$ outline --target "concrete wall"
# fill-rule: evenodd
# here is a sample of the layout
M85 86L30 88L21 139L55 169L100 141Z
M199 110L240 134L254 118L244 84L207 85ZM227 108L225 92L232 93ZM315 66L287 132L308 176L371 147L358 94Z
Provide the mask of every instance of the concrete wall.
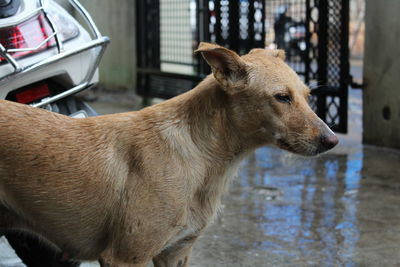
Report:
M400 0L386 0L382 1L370 0L366 0L366 28L365 45L364 68L364 81L366 84L363 100L364 107L363 118L364 129L363 138L364 143L395 148L400 148L400 17L398 13L400 9Z
M129 0L109 1L111 0L80 0L81 4L88 10L102 34L110 37L111 41L104 55L100 65L100 83L109 89L122 89L134 91L136 83L136 36L135 1Z

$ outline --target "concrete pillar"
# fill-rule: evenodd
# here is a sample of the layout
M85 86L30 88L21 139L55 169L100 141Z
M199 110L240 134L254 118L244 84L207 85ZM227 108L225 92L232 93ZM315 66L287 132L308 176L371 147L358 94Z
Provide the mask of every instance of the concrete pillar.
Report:
M100 83L110 89L121 89L134 91L136 83L136 29L135 6L135 1L129 0L112 1L106 0L80 0L81 4L89 11L92 17L102 34L110 37L111 41L104 55L100 65Z
M366 87L363 96L363 122L364 126L363 139L363 143L396 148L400 148L400 44L400 17L398 13L400 9L400 1L396 0L388 0L382 1L370 0L366 0L366 28L365 45L364 68L364 80Z

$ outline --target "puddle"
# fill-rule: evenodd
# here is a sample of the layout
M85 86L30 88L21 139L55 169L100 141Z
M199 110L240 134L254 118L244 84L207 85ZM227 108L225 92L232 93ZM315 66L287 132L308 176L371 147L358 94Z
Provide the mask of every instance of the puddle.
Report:
M225 196L223 202L223 213L196 244L191 262L193 266L393 266L400 263L400 191L400 152L358 145L353 147L342 146L327 154L314 158L297 157L286 152L271 148L263 148L258 150L243 163L239 175L232 183L230 193Z

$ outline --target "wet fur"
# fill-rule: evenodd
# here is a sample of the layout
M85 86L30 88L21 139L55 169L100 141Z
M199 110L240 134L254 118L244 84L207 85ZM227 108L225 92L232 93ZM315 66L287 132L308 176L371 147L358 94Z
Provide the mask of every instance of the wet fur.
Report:
M303 154L317 154L317 136L327 128L309 108L306 100L308 90L293 71L283 63L281 52L259 49L241 58L232 51L210 44L202 44L199 49L213 68L213 73L191 91L165 102L139 111L81 119L75 119L28 106L0 100L0 229L16 228L36 233L76 259L87 260L101 259L102 266L144 266L153 259L155 266L187 266L192 245L215 215L222 194L242 158L259 146L271 144ZM275 103L273 97L274 90L290 90L295 101L290 112L286 106Z

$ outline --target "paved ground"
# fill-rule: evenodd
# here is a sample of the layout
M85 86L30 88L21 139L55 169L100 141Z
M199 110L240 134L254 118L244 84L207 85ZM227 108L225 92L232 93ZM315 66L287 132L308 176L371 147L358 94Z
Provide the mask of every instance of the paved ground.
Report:
M361 106L360 93L352 92L350 100L350 135L340 136L341 144L329 153L315 158L303 158L272 148L261 148L243 162L239 175L233 180L229 193L223 198L223 212L195 246L191 262L193 266L344 266L400 266L400 168L400 152L392 150L361 145L360 137L361 129ZM119 112L135 108L139 104L122 97L111 102L102 97L92 105L102 113ZM0 243L0 252L5 263L5 255ZM88 264L85 266L96 266L96 264Z
M329 153L316 158L299 158L278 150L269 148L260 149L244 162L238 177L234 180L229 194L224 199L224 212L196 246L192 262L194 266L400 266L400 215L398 211L400 203L400 172L398 168L400 160L400 152L355 145L353 146L341 146Z
M0 237L0 267L20 267L24 266L19 258L17 258L14 252L10 246L9 245L7 241L4 237Z

